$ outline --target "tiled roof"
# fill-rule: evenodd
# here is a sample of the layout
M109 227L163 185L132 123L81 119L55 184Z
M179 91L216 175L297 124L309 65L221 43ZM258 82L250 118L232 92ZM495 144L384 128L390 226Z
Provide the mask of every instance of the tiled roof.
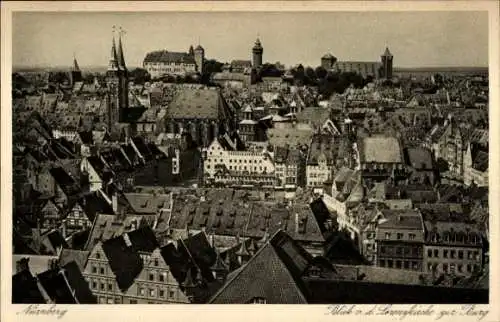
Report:
M280 129L270 128L267 133L269 140L269 144L276 146L287 146L285 145L294 146L307 146L310 144L313 134L312 130L301 130L297 129L289 128Z
M405 149L405 155L407 159L408 164L412 166L413 168L421 170L429 170L434 168L433 163L431 151L421 147L417 147L415 148L411 148Z
M59 273L59 269L51 269L37 275L38 279L46 292L53 302L60 304L76 304L77 302L76 297L72 295L72 290L69 289L67 284L63 275Z
M90 253L89 251L70 249L63 249L60 254L59 257L59 264L62 266L74 261L78 266L81 271L83 271L87 262L88 257Z
M138 253L134 251L132 247L128 246L124 236L119 236L103 242L102 247L108 259L109 264L116 278L119 287L122 291L126 291L134 282L135 279L142 270L143 268L143 262Z
M72 261L63 265L61 264L62 268L62 272L59 274L64 274L69 285L69 286L74 293L74 295L77 300L79 304L97 304L97 299L92 293L89 287L88 283L85 279L82 274L82 268L80 268L77 262Z
M316 128L321 127L330 117L330 110L320 107L306 107L296 115L298 123L299 122L311 124Z
M397 138L393 137L383 136L372 136L370 137L366 137L361 141L359 149L361 162L394 163L398 163L403 162L403 158L400 144Z
M324 135L318 134L313 136L311 141L307 163L309 165L317 165L320 161L324 161L328 165L333 165L337 157L338 145L334 144L334 140L331 135L323 134Z
M170 52L166 50L159 51L154 51L146 54L144 61L145 64L149 62L154 63L158 62L169 63L173 62L174 63L195 64L194 57L184 52Z
M409 209L405 210L395 210L383 209L381 211L384 217L387 221L379 223L378 227L381 228L415 229L422 230L424 229L422 216L418 210L413 210Z
M171 197L170 194L162 194L156 195L145 193L125 193L124 196L127 200L131 208L131 212L142 215L147 214L155 214L159 213L162 208L166 209L170 208L170 201Z
M210 301L213 304L243 304L250 303L256 298L261 298L265 299L267 304L303 304L307 303L300 277L308 265L312 258L285 233L279 230L237 273L233 274L223 287L214 295Z
M223 99L217 90L209 89L187 89L181 88L169 106L167 112L167 117L175 119L178 118L189 118L198 119L202 118L207 119L218 119L225 116Z
M138 216L128 216L123 219L118 218L116 215L110 214L102 214L98 213L94 219L92 229L89 235L87 242L85 246L85 250L89 251L100 241L105 241L117 236L121 236L124 232L129 231L134 227L141 227L143 223L142 221L142 217Z
M147 225L127 233L129 239L132 245L131 247L136 251L139 252L151 253L158 247L158 243L155 235L153 231L150 226Z

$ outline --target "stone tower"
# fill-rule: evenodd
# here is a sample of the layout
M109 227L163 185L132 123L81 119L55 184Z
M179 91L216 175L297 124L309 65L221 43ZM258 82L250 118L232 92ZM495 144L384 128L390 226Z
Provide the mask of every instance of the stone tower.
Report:
M260 68L262 65L263 52L263 48L259 39L258 37L252 49L253 57L253 67L256 68Z
M382 65L382 73L381 77L386 79L390 79L392 78L393 68L393 56L389 50L387 46L384 53L381 57Z
M202 45L199 45L195 48L194 53L194 57L196 65L197 72L201 74L203 74L203 66L205 59L205 55L203 47L200 46Z
M73 85L78 82L80 82L83 80L82 73L79 67L76 57L74 57L73 66L73 67L70 74L71 78L71 85Z
M117 125L115 124L122 122L125 111L128 107L128 74L125 63L121 38L119 40L118 50L115 42L115 38L113 35L111 51L111 55L106 74L106 85L108 92L107 96L108 114L107 124L110 131Z

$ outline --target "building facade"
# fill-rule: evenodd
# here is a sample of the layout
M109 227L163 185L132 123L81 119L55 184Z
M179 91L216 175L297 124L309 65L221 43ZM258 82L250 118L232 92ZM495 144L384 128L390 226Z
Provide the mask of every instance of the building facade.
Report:
M143 66L148 72L152 78L156 78L168 75L176 75L183 76L188 74L203 73L203 66L205 59L205 53L204 48L199 45L194 49L187 52L173 52L165 50L154 51L147 54L143 62Z

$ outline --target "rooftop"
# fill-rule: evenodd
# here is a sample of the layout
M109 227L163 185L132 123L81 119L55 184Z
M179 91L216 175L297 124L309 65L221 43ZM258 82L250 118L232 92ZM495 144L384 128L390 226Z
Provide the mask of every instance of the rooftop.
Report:
M370 163L370 162L383 163L402 163L403 159L400 142L397 138L388 136L383 136L372 136L363 138L361 145L359 149L361 162Z

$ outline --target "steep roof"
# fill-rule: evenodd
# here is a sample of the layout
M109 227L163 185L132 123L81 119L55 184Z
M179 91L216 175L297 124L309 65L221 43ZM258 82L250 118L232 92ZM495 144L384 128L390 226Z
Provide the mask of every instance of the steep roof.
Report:
M376 136L366 137L361 140L359 149L361 162L365 162L390 163L399 163L403 162L403 157L400 143L398 139L394 137L378 135Z
M109 264L116 278L119 287L122 291L126 291L134 282L135 278L139 275L143 268L143 262L140 256L132 247L128 246L123 236L119 236L112 239L110 239L102 243L102 247L108 259Z
M172 118L198 118L217 119L226 115L225 114L223 103L223 99L217 90L209 89L197 89L181 88L173 99L167 110L167 117Z
M312 259L312 257L299 246L287 234L282 231L278 231L237 273L233 274L223 287L213 296L209 303L216 304L242 304L251 303L254 298L264 298L267 304L303 304L307 303L302 282L300 278Z
M31 274L29 270L24 270L18 273L17 273L12 276L12 303L18 304L25 303L45 303L45 299L38 287L35 277Z
M131 243L131 246L135 251L140 252L152 253L159 246L155 235L153 231L150 226L146 225L133 231L127 233L129 239Z
M59 257L59 263L62 267L63 266L71 262L75 262L78 266L81 271L83 271L87 262L88 257L90 253L89 251L78 250L72 249L63 249L60 254Z
M153 62L154 63L158 62L165 63L169 63L173 62L173 63L196 64L193 56L189 55L189 53L181 52L173 52L165 50L161 50L159 51L155 51L147 53L143 63Z
M171 198L170 194L162 194L156 195L145 193L125 193L124 196L129 204L131 208L131 212L138 214L155 214L159 213L162 208L170 208L171 204L170 205Z

